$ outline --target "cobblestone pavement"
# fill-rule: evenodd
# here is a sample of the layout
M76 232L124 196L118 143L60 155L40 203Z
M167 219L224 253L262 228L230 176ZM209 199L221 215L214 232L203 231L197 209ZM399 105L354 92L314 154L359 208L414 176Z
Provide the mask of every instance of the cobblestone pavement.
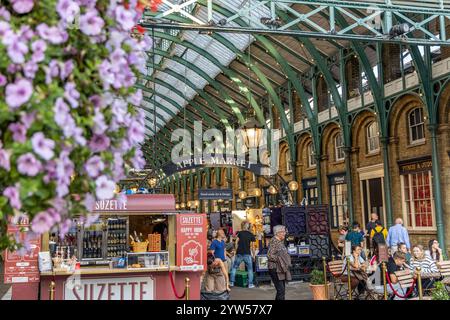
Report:
M232 300L274 300L276 291L273 285L262 285L262 286L250 289L246 288L236 287L232 287L230 298ZM297 282L292 282L287 285L286 290L286 300L312 300L312 296L309 287L309 283Z
M10 285L7 285L3 283L4 279L4 267L2 258L0 256L0 300L7 299L5 300L11 299L9 289L10 289Z

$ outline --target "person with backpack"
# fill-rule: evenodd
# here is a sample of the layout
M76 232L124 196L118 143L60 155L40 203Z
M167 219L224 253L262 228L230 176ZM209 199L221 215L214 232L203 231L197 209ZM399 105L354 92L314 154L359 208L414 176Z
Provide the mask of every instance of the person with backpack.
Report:
M375 221L375 228L371 230L370 237L371 246L373 250L373 255L377 256L377 261L380 262L386 259L388 254L387 252L386 243L386 238L388 233L386 229L387 228L384 228L380 220L376 220L378 221ZM381 253L382 258L381 256L380 258L380 247L383 247L384 249Z

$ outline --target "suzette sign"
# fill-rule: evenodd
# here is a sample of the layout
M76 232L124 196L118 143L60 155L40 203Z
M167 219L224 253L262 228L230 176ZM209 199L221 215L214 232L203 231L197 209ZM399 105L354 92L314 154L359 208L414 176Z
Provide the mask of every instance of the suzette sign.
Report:
M80 279L79 282L74 284L66 282L64 288L64 300L154 300L154 280L149 277L129 277L127 278L93 279Z
M194 271L201 270L205 270L206 266L207 245L206 240L206 225L207 219L205 214L179 214L177 217L177 266L179 266L181 270L190 270Z

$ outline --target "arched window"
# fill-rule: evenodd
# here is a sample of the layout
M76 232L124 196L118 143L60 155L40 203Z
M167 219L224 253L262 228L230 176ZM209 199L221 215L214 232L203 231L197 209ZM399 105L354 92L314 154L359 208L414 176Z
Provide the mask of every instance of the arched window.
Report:
M409 112L408 116L409 134L410 143L413 144L423 142L425 139L425 129L424 124L423 111L422 107L418 107Z
M345 157L343 140L342 133L338 133L335 137L335 160L338 161L343 160Z
M288 149L285 153L286 165L286 173L292 173L291 160L291 158L289 150Z
M314 148L312 143L309 143L307 147L308 159L308 167L312 168L315 167L316 167L316 160Z
M380 147L379 138L379 134L378 125L376 121L372 121L367 127L366 138L367 136L367 153L374 153L378 152Z

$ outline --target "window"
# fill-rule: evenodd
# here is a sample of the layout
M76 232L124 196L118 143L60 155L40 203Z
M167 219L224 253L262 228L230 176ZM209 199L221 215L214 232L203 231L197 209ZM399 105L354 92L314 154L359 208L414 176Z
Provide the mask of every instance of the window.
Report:
M408 115L409 133L410 142L411 144L423 142L425 139L425 134L424 123L423 112L421 107L419 107L414 109Z
M344 225L344 223L347 219L347 184L337 184L335 185L331 185L331 203L332 225L333 228L337 228L341 225Z
M426 172L421 172L402 175L403 203L403 209L408 228L419 229L435 229L434 208L434 201L431 183L431 171L424 171Z
M340 133L335 136L335 160L338 161L343 160L345 157L343 141L343 138L341 133Z
M291 160L291 158L289 150L285 152L286 166L286 173L292 173Z
M316 161L315 154L314 150L313 145L311 142L307 147L308 157L308 167L312 168L315 167L317 162Z
M307 204L308 205L317 205L318 203L318 188L311 188L309 189L304 189L304 193L306 198Z
M367 149L368 153L373 153L378 152L380 147L379 138L378 125L376 121L370 123L367 127Z

